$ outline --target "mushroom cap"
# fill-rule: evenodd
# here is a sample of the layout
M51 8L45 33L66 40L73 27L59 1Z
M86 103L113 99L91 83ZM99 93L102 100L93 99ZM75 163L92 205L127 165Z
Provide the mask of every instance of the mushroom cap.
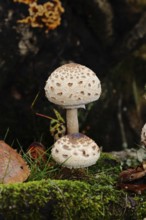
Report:
M85 135L84 135L80 133L75 133L77 134L70 134L63 137L56 141L52 149L52 156L55 161L63 166L70 168L78 168L87 167L92 165L95 164L100 156L100 150L97 144L91 139Z
M141 143L145 145L146 147L146 124L144 124L144 125L141 132Z
M100 81L94 72L90 69L85 66L78 64L74 63L70 63L68 64L62 65L62 66L58 68L51 74L46 83L45 90L46 96L50 102L61 106L65 108L74 108L74 106L77 108L82 107L86 104L99 99L101 92L101 85Z

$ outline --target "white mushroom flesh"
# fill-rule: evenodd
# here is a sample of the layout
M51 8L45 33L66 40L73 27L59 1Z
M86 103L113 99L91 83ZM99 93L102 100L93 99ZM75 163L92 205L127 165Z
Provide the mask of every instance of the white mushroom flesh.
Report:
M99 99L101 92L101 85L100 81L94 72L88 68L82 65L73 63L69 63L71 64L66 64L58 68L51 74L46 83L45 89L46 97L47 97L49 101L66 108L71 108L74 106L78 107L83 106L91 102Z
M67 135L59 139L54 145L52 149L52 156L55 161L63 166L70 168L76 168L87 167L92 165L95 164L100 156L100 150L97 144L91 139L85 135L79 133L75 134Z

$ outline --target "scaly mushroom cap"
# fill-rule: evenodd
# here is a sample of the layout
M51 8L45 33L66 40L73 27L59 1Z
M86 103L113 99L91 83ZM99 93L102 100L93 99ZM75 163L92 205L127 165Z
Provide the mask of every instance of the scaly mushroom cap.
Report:
M50 102L52 102L65 108L74 108L74 106L77 108L82 107L86 104L99 99L101 92L101 85L99 80L95 73L91 70L85 66L78 64L74 63L70 63L68 64L62 65L62 66L58 68L51 74L46 83L45 90L46 96Z
M98 159L100 155L100 150L96 143L91 139L85 135L84 135L80 133L76 133L78 134L73 134L67 135L59 139L54 145L52 149L52 156L55 161L63 166L70 168L76 168L87 167L92 165L95 164Z
M141 143L145 145L146 147L146 124L145 124L142 129L141 136Z

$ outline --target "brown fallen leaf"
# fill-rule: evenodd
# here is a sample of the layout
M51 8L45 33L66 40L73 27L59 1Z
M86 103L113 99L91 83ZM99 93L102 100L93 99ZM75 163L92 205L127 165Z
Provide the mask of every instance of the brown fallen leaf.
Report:
M118 188L128 191L130 191L140 194L144 191L146 190L146 184L134 184L130 183L132 184L126 183L119 183L118 186Z
M143 161L144 162L135 168L130 168L126 170L124 170L120 173L119 178L120 182L124 183L125 182L131 182L135 180L137 180L141 178L146 176L146 163Z
M11 147L2 140L0 140L0 183L14 183L23 182L27 179L30 174L30 171L28 166L24 159L23 159L19 153L18 153Z
M27 151L27 153L30 157L32 160L36 160L38 163L42 161L42 162L46 163L47 159L46 153L46 149L45 149L44 145L40 144L42 143L37 142L33 142L29 147Z
M119 180L117 184L117 186L118 188L137 193L139 193L139 194L146 190L146 163L144 160L140 165L134 168L130 168L126 170L123 170L119 175Z

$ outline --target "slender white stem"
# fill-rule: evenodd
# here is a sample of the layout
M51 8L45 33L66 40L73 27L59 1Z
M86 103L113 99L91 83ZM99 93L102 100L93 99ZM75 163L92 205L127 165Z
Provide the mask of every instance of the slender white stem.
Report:
M69 134L78 133L79 131L78 115L78 110L76 109L67 109L66 112L66 118L67 130L67 134Z

